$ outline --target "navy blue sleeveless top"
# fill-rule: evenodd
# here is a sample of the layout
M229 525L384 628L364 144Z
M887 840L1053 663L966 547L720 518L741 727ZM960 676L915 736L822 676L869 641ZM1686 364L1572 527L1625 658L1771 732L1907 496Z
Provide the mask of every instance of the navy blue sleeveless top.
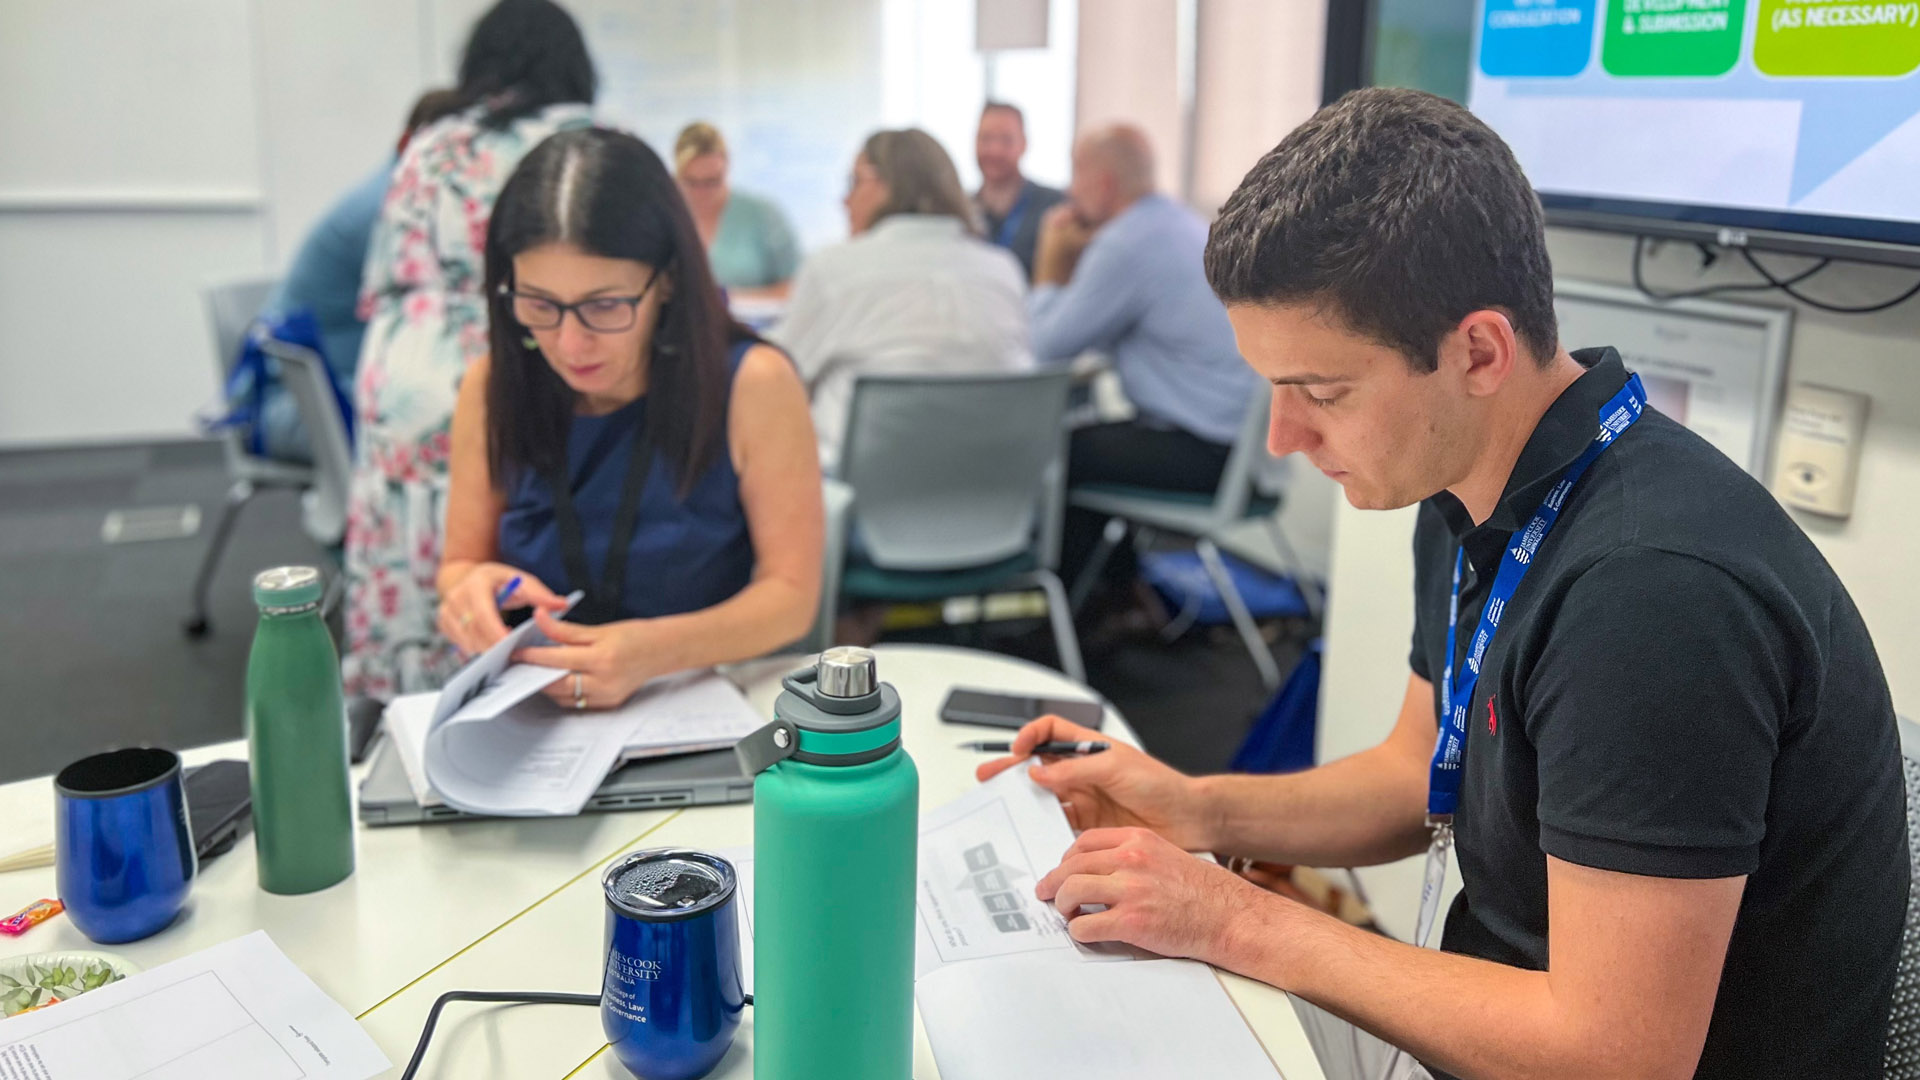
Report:
M731 454L725 445L682 500L678 480L666 458L654 454L632 538L618 618L649 618L699 611L732 597L749 583L755 559ZM573 415L569 428L567 452L572 501L579 519L589 571L596 576L605 574L613 524L632 457L632 442L646 432L645 396L603 416ZM499 560L531 573L561 596L594 583L572 581L566 567L552 499L546 478L531 469L518 469L499 526ZM729 352L729 383L754 341L736 343Z

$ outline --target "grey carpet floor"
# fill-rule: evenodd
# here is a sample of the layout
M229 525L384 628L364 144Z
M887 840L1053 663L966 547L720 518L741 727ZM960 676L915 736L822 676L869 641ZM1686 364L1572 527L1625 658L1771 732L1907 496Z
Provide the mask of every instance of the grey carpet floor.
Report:
M228 485L218 446L208 442L0 453L0 579L10 602L0 606L0 687L5 687L0 782L46 774L87 753L138 742L182 748L235 737L241 733L245 663L255 618L248 583L256 570L291 563L320 564L323 555L299 528L297 497L284 491L261 494L244 510L209 594L213 633L198 642L182 634L191 583L210 539ZM199 534L191 538L111 545L101 538L102 521L112 509L199 504L204 518Z

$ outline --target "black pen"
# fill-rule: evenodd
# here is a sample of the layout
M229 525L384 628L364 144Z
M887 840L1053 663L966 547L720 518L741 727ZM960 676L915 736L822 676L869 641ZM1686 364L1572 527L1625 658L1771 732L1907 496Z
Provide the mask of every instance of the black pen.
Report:
M1111 744L1104 741L1081 741L1077 742L1051 742L1041 744L1034 748L1033 754L1063 756L1096 754L1110 749ZM961 749L990 753L1010 753L1013 745L1007 742L970 742L959 745Z

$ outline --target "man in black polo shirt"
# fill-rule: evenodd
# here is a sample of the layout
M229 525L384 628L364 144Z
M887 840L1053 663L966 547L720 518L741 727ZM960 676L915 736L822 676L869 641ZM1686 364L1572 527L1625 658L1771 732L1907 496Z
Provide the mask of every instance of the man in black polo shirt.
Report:
M1899 747L1886 683L1861 617L1823 558L1762 487L1694 434L1650 408L1612 349L1567 353L1558 342L1541 209L1507 147L1464 108L1415 91L1372 90L1349 95L1297 129L1251 171L1213 226L1206 263L1249 363L1273 384L1271 449L1305 454L1362 509L1421 505L1415 548L1417 615L1407 692L1395 730L1376 748L1295 776L1187 778L1128 747L1033 769L1085 832L1041 886L1081 941L1116 940L1229 968L1290 991L1329 1076L1596 1077L1879 1078L1908 884ZM1208 851L1307 865L1372 865L1428 850L1431 813L1450 811L1463 884L1436 952L1368 934L1275 896L1185 852ZM991 776L1045 741L1092 735L1052 717L1029 726Z

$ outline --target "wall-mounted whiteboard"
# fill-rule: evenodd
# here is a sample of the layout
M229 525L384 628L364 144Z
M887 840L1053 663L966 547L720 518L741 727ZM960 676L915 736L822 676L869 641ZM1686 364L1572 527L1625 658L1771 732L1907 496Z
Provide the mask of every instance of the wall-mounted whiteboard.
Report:
M1786 364L1792 314L1788 309L1698 299L1656 302L1630 289L1562 279L1555 288L1561 343L1570 350L1603 345L1616 347L1629 370L1641 375L1651 404L1697 433L1754 476L1765 482Z
M972 147L980 106L988 92L1024 107L1029 139L1025 173L1046 184L1065 185L1073 130L1077 4L1049 4L1049 47L1003 51L994 58L992 78L974 43L974 0L561 0L580 26L601 79L597 113L606 121L637 133L666 158L679 128L696 118L716 124L730 143L733 185L772 198L789 214L807 250L845 239L848 227L841 202L855 154L869 134L881 128L920 126L942 143L969 189L979 181ZM419 0L432 42L433 70L449 82L470 29L492 0Z
M0 196L20 203L125 201L132 196L189 204L258 197L260 160L250 0L6 0L0 3L0 183Z
M729 142L732 186L771 198L786 210L807 248L844 238L847 229L840 203L856 150L881 121L881 6L879 0L650 0L646 3L590 0L572 4L595 58L602 86L598 110L607 120L636 132L670 162L673 142L680 128L694 119L715 123Z

